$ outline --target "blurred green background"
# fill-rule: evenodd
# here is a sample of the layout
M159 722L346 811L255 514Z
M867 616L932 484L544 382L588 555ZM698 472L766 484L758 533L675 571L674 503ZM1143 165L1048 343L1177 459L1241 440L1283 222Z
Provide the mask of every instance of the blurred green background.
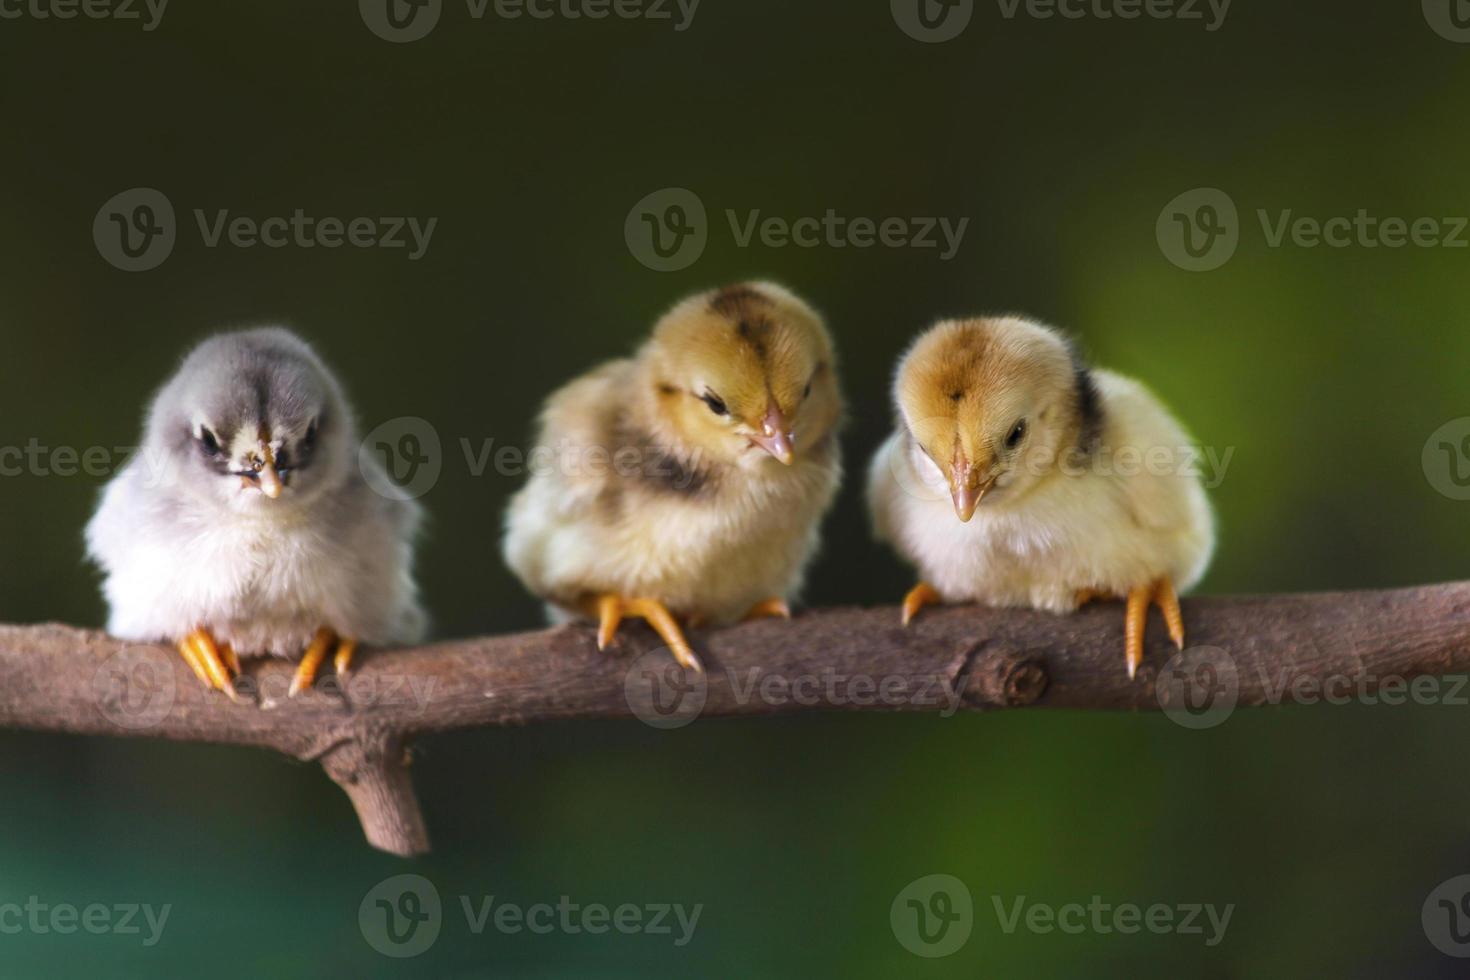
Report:
M313 339L346 380L366 428L402 415L429 419L446 446L421 555L421 579L440 637L526 629L541 615L498 560L499 514L517 479L469 473L458 440L522 445L542 396L573 374L634 347L656 316L683 293L755 275L787 282L825 312L839 342L851 420L844 436L850 474L806 598L813 604L893 602L911 575L868 537L858 475L889 424L887 376L912 333L939 315L1017 308L1072 328L1097 362L1147 379L1207 445L1236 451L1215 499L1222 541L1203 593L1382 587L1463 577L1470 568L1470 506L1434 491L1420 463L1430 433L1470 410L1470 252L1441 248L1269 248L1254 213L1452 217L1470 213L1470 50L1433 32L1417 3L1236 3L1218 31L1194 20L1037 19L981 2L960 38L922 45L899 30L887 4L704 0L686 31L666 20L474 19L453 0L429 37L400 45L374 37L351 2L171 4L155 31L117 20L0 19L0 351L0 446L131 446L148 396L190 344L217 327L284 321ZM403 862L368 850L343 795L318 771L256 750L0 733L0 901L172 903L164 940L148 949L132 936L0 935L0 976L566 976L604 975L1026 977L1462 976L1424 937L1419 909L1436 883L1470 869L1470 784L1463 780L1464 707L1253 709L1201 733L1158 716L1024 712L962 717L865 715L701 722L670 734L634 722L545 725L440 738L421 745L415 770L437 851ZM80 538L102 480L31 473L0 478L0 621L100 624L105 614ZM581 903L704 903L695 937L471 934L457 908L460 894L528 905L566 895ZM1198 936L1003 934L989 896L1044 902L1235 903L1225 942L1208 949ZM254 215L438 217L430 250L205 248L192 209ZM727 207L744 214L969 217L962 250L737 247L722 217ZM444 933L416 960L382 958L359 933L358 902L380 879L408 871L428 876L447 904ZM935 872L959 876L976 896L976 931L958 954L929 961L907 953L889 927L889 903L912 880ZM90 228L104 200L138 185L163 190L179 213L178 247L157 270L128 274L100 258ZM710 247L691 268L660 274L638 263L623 238L634 202L665 186L695 190L711 213ZM1239 251L1215 272L1183 272L1160 251L1154 223L1169 200L1196 186L1227 190L1243 222Z

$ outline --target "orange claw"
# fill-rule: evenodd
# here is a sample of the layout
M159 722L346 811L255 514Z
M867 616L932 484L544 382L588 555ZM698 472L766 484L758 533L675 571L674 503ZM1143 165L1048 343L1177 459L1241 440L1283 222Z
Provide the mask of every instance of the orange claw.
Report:
M902 606L902 625L907 626L921 609L928 605L942 603L942 596L929 584L921 581L906 594Z

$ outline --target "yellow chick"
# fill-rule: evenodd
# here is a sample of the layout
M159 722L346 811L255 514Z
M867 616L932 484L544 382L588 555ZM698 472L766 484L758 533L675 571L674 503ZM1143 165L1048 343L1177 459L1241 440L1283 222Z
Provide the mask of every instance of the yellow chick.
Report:
M1052 329L1017 317L942 321L919 337L899 363L894 388L899 426L871 461L868 492L876 533L919 569L922 580L903 601L904 624L928 603L975 601L998 607L1030 607L1066 613L1093 599L1126 598L1125 655L1130 679L1142 661L1144 629L1150 602L1160 605L1174 643L1182 648L1185 635L1176 591L1190 588L1203 575L1215 544L1212 512L1192 463L1191 441L1165 407L1137 381L1083 365L1065 339Z
M820 317L800 299L774 283L738 284L685 299L664 316L635 357L607 362L553 393L543 410L531 478L508 506L503 557L531 592L547 601L553 620L581 616L599 622L598 645L605 650L625 615L646 619L685 666L700 669L679 622L722 624L753 616L789 616L789 607L818 544L818 526L841 481L837 428L843 412L831 340Z

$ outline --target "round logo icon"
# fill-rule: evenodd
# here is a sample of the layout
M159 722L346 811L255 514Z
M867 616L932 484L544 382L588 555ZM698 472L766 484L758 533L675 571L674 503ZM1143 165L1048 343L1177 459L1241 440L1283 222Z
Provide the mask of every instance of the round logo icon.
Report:
M890 907L890 924L897 941L911 953L924 958L936 958L950 955L962 948L969 939L973 926L973 902L967 886L957 877L946 874L932 874L913 881L898 893Z
M1456 43L1470 43L1470 9L1463 0L1422 0L1423 14L1430 27L1443 38Z
M1220 268L1233 256L1239 243L1240 229L1237 210L1232 198L1223 191L1216 188L1197 188L1179 195L1168 203L1160 213L1156 223L1156 238L1161 251L1170 262L1182 269L1203 272Z
M442 924L442 906L437 889L428 879L416 874L402 874L384 880L367 892L359 906L359 926L364 938L371 947L383 955L396 958L407 958L419 955L428 950L437 940Z
M1421 460L1424 474L1432 487L1445 497L1461 501L1470 500L1470 417L1463 417L1451 421L1437 429L1424 444Z
M176 241L177 229L174 210L170 201L162 192L151 188L138 187L121 192L104 203L95 216L93 226L94 243L100 255L111 265L125 272L139 272L151 270L162 264L170 256Z
M898 442L891 452L885 452L888 471L901 492L914 499L926 501L950 500L951 495L945 475L923 450L905 440ZM948 419L918 419L908 426L918 444L930 443L937 426L948 424Z
M1470 874L1453 877L1440 884L1427 896L1421 911L1421 921L1426 936L1436 949L1449 956L1459 958L1470 958Z
M705 673L687 669L677 662L666 647L643 654L636 658L625 673L624 688L626 702L636 717L651 727L668 730L684 727L694 721L704 709L708 693L708 680Z
M407 43L423 39L436 27L442 12L442 0L359 0L359 11L364 23L372 33L384 40L394 43Z
M1158 676L1155 686L1155 694L1162 709L1175 723L1190 729L1207 729L1221 725L1233 712L1239 699L1239 677L1234 661L1224 649L1203 646L1186 649L1170 659Z
M941 43L956 39L968 26L974 14L974 0L889 0L894 21L904 33L915 40L926 43Z
M625 221L625 240L630 253L647 268L661 272L678 271L692 266L702 255L707 245L709 232L707 216L703 202L694 192L684 188L665 188L649 194L632 207Z
M92 678L92 690L98 710L107 720L121 728L132 730L149 729L161 723L173 707L176 695L175 663L161 659L154 652L140 647L127 647L110 656L99 665Z
M358 458L360 471L374 491L387 499L410 500L423 496L436 485L442 471L442 448L436 429L426 420L416 417L397 417L377 426L360 443Z

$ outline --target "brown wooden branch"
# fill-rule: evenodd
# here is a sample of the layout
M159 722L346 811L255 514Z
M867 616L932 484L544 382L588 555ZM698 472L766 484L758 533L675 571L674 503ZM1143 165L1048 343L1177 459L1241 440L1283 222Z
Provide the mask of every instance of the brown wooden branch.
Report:
M329 676L296 701L285 698L292 666L282 661L249 661L237 687L250 703L236 704L202 689L172 648L129 643L63 625L0 626L0 727L101 735L131 735L265 747L322 765L350 796L372 845L401 856L425 852L429 842L406 766L406 744L416 736L472 727L579 718L639 718L661 728L705 717L817 710L910 710L936 712L1026 706L1101 709L1164 709L1189 728L1218 723L1236 706L1343 699L1428 700L1466 696L1450 683L1406 684L1407 679L1470 672L1470 582L1389 591L1188 600L1184 606L1191 650L1177 660L1157 618L1150 625L1145 665L1134 682L1124 672L1121 605L1100 603L1071 616L962 607L926 610L910 629L901 628L895 608L814 610L789 621L761 621L691 636L707 668L704 677L684 676L641 624L627 624L616 647L600 654L589 629L577 627L442 643L411 650L367 652L345 686Z

